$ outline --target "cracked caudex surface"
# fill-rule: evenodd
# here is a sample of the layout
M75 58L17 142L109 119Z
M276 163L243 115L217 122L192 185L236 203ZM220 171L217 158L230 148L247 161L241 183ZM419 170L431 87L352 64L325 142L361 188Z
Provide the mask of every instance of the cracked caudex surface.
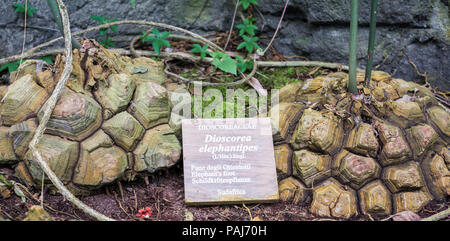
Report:
M60 179L77 193L88 193L105 185L123 179L130 180L136 176L172 166L180 159L181 145L169 126L170 108L166 86L167 80L163 71L163 64L148 58L131 59L105 49L92 40L83 40L83 47L73 51L73 71L52 113L45 132L37 147L43 158ZM0 129L0 164L16 164L16 175L30 185L41 185L42 172L28 147L43 114L42 106L50 95L64 67L64 59L60 54L54 63L55 72L39 69L38 61L34 60L24 62L25 67L16 80L2 94L4 100L0 107L0 118L2 122ZM46 178L45 183L51 182Z
M358 214L385 217L404 210L418 212L432 200L444 200L450 196L450 111L437 103L433 94L425 87L399 79L394 79L385 72L373 71L371 84L367 89L360 85L361 92L366 96L352 96L344 91L349 77L344 73L334 73L305 81L303 85L286 85L280 93L280 119L279 129L274 132L275 148L275 156L279 174L280 197L283 201L292 202L298 199L308 204L310 212L314 215L342 219L350 219ZM292 163L292 177L285 171L287 163ZM361 83L365 76L358 73L357 80ZM313 189L303 197L305 189ZM287 107L298 106L296 110ZM290 87L296 91L287 91ZM294 94L297 96L282 96Z

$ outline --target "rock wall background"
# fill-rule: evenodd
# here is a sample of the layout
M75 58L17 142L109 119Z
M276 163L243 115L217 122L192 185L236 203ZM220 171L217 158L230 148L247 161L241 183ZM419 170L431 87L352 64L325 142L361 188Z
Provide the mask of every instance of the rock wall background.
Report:
M377 35L374 60L374 65L380 65L379 69L388 72L406 80L421 80L408 61L405 52L422 72L427 72L430 83L434 86L446 90L450 90L450 70L449 66L450 52L450 41L449 0L402 0L386 1L382 0L379 7ZM171 24L189 29L200 34L217 31L226 31L231 23L234 6L231 0L136 0L136 9L131 8L129 0L72 0L65 1L69 11L73 32L98 24L89 17L95 15L121 19L156 21ZM347 64L350 13L348 0L291 0L286 13L285 19L274 46L283 55L300 55L312 60L330 61ZM4 0L0 7L0 58L20 53L23 39L23 14L15 14L12 4L24 0ZM34 17L28 19L27 23L29 27L26 42L26 49L59 36L45 0L30 0L33 7L38 9ZM259 0L258 7L265 19L255 13L260 30L257 36L271 36L275 30L285 2L284 0ZM369 12L369 0L360 0L359 11L360 20L358 54L360 68L365 66L364 56L367 51ZM119 27L119 32L113 35L117 47L128 45L130 39L139 34L146 28L128 25ZM87 33L86 37L98 37L98 32ZM264 39L259 43L263 47L268 43L269 39ZM206 5L200 17L195 21L205 3ZM237 25L241 21L237 17Z

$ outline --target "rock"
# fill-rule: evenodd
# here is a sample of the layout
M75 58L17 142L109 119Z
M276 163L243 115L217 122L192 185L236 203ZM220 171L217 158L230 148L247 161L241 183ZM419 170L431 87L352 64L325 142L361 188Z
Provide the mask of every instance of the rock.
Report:
M289 138L288 134L294 129L297 122L300 117L303 106L298 104L290 103L281 103L269 111L268 115L271 119L272 130L274 142L278 142L288 140Z
M333 173L342 183L347 184L356 189L358 189L370 181L378 177L381 171L380 165L373 159L368 157L359 156L344 150L336 157L332 165Z
M313 200L310 208L310 212L316 215L324 217L331 217L347 219L354 216L358 215L356 199L356 195L354 191L350 189L347 189L332 178L330 178L324 182L314 189L313 194Z
M102 119L102 113L101 106L94 100L88 96L73 92L73 91L67 88L64 88L47 124L46 133L57 135L68 138L72 140L81 141L91 134L100 127ZM44 108L42 108L38 115L40 121L44 114Z
M135 83L129 75L123 73L121 74L113 74L109 75L106 81L100 82L98 88L94 93L97 99L104 109L104 118L109 119L113 115L119 112L126 110L127 107L132 98L136 85Z
M37 85L31 74L21 77L8 87L8 90L1 106L0 116L3 124L8 125L13 125L17 123L21 122L32 116L37 114L43 103L47 100L48 96L47 92L41 87Z
M441 155L436 154L431 158L427 158L423 161L422 166L425 178L433 185L429 185L431 193L438 199L443 199L446 197L450 196L450 170L444 159Z
M434 106L434 107L429 108L426 110L431 120L439 129L443 133L448 137L450 137L450 115L447 111L442 108L438 106Z
M391 214L391 196L389 190L384 186L380 180L376 180L366 185L358 191L360 199L361 210L364 214L379 215L387 215Z
M374 130L370 124L362 123L351 131L348 138L346 148L356 153L363 155L369 155L373 157L377 155L378 148L379 146Z
M27 215L23 221L54 221L52 217L46 212L44 208L38 205L34 205L29 208Z
M135 161L134 170L138 172L147 170L149 173L153 173L161 169L170 167L176 164L180 158L181 154L181 145L171 129L168 125L161 125L149 130L147 130L142 140L133 152Z
M104 147L100 147L101 145L95 149L89 150L88 144L96 139L89 139L81 143L81 151L80 160L75 170L73 181L76 184L83 186L94 187L98 187L102 185L111 183L123 176L124 172L128 167L128 160L127 155L123 150L116 146Z
M404 211L411 211L416 213L418 212L426 205L432 200L432 197L427 191L423 190L417 190L419 191L405 192L397 193L393 195L393 203L394 213L398 213Z
M291 202L294 204L298 204L304 202L308 196L307 193L306 187L300 182L294 178L293 177L289 177L279 182L279 193L280 199L284 202Z
M293 153L289 146L285 144L283 145L274 146L274 151L276 166L278 177L281 178L292 175L292 163L291 161Z
M102 127L105 132L113 138L116 143L127 151L132 151L142 137L145 131L141 124L131 115L127 112L123 111L104 122Z
M309 188L315 183L317 183L331 176L331 172L330 167L331 160L330 156L326 155L320 155L316 153L305 150L301 150L299 151L295 151L292 162L293 164L293 175L299 177Z
M37 122L36 118L32 118L27 120L20 123L14 125L10 127L9 131L9 135L12 139L13 143L13 148L15 152L16 155L21 159L23 159L25 154L28 149L29 142L32 140L34 134L37 127Z
M9 135L9 128L5 127L1 126L3 127L0 127L0 165L3 164L13 164L17 162L18 160L14 152L13 145L13 140Z
M413 212L409 211L401 211L403 212L396 213L392 219L394 220L392 221L420 221L420 216Z
M421 125L414 126L407 130L406 131L409 142L414 153L416 157L420 156L424 153L436 142L438 138L438 134L436 133L432 127L426 124L419 124Z
M395 166L390 166L385 168L382 175L382 178L385 182L388 188L394 193L405 191L416 190L421 189L425 185L422 174L420 168L418 164L414 162L409 162L404 164Z
M42 158L59 179L64 183L69 182L72 178L73 170L76 164L79 150L78 147L78 143L66 140L60 137L48 135L43 135L36 147ZM25 155L25 162L32 177L35 183L41 183L43 172L40 167L30 149ZM49 183L50 181L47 176L45 176L44 180Z
M380 163L384 166L388 165L401 163L408 159L412 156L411 151L402 134L400 128L389 124L376 121L375 124L380 139L383 144L383 148L381 154L381 158Z
M134 95L133 101L128 110L146 129L148 129L160 124L166 124L169 122L170 108L167 90L163 87L157 84L149 82L145 82L137 85L136 91Z
M337 119L332 113L326 112L322 113L311 109L306 109L303 114L294 133L295 137L294 145L295 149L299 149L307 146L315 150L322 151L329 153L335 152L342 140L341 140L343 135L342 130L341 123Z

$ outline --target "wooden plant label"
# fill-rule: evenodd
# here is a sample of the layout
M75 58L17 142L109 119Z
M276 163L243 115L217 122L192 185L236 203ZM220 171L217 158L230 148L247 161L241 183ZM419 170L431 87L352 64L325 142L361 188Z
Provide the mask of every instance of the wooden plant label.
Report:
M183 119L182 124L183 154L185 201L186 205L197 205L243 203L273 202L279 199L271 126L269 118L232 118L228 119Z

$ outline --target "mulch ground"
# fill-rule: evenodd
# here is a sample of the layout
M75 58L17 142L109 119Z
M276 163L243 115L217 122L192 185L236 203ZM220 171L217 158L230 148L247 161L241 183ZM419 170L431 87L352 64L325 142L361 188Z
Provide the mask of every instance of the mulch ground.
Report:
M247 221L252 218L261 220L272 221L285 221L324 220L330 220L316 217L308 212L308 203L299 205L281 202L270 204L227 205L217 206L187 207L184 203L184 190L182 168L178 166L161 175L150 180L148 184L142 179L131 182L122 182L123 199L118 184L111 185L99 191L99 193L94 195L80 198L86 204L109 217L123 221L142 220L135 217L139 209L149 206L152 210L152 216L148 220L180 221L187 220L206 221L210 220L221 221ZM44 199L45 208L55 220L94 220L89 216L85 214L60 195L51 195L45 192ZM33 205L39 205L39 201L28 198L24 204L17 195L12 194L8 199L0 199L0 216L12 220L21 220L25 218L29 207ZM422 217L426 217L450 207L450 199L444 202L433 202L429 204L418 214ZM29 192L38 199L41 191L30 187ZM359 216L351 220L371 220L367 217ZM12 169L2 168L3 173L7 172L12 173ZM374 216L374 220L380 220ZM15 180L11 175L10 179Z

